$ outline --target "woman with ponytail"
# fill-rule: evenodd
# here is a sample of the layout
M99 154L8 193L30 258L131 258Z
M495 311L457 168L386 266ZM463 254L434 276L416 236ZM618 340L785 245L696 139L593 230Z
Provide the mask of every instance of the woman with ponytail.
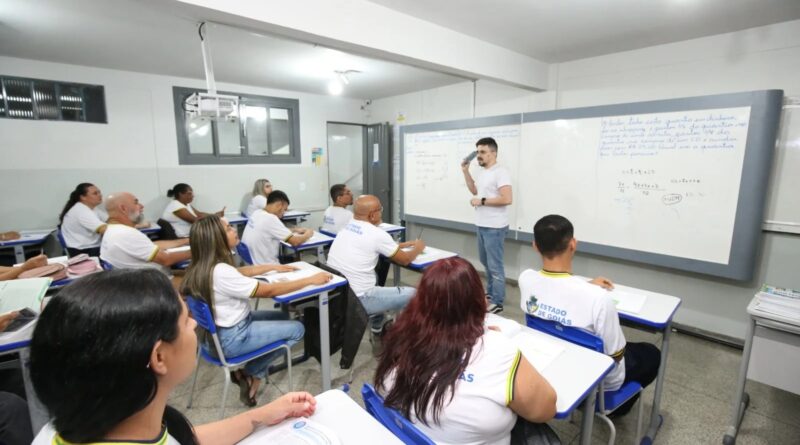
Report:
M166 206L161 218L168 222L172 225L176 235L179 238L188 238L192 224L198 219L209 214L195 209L191 204L194 198L192 187L185 183L178 183L171 189L167 191L167 197L174 199ZM218 216L224 216L225 206L223 209L215 213Z
M73 256L83 253L93 256L99 256L101 237L107 226L95 212L95 208L102 203L102 194L96 186L90 183L79 183L71 193L67 202L59 217L61 231L69 256Z

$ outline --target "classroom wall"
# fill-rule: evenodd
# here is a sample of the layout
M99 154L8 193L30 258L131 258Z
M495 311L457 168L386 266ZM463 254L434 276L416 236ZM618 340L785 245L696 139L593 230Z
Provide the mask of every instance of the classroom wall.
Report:
M543 93L534 93L480 80L475 86L470 82L374 101L370 110L371 120L385 120L399 124L410 124L525 112L774 88L785 90L786 96L800 96L800 20L748 30L559 64L551 67L551 89ZM677 323L740 339L745 335L746 305L763 282L800 289L800 235L765 232L754 278L751 282L743 283L587 255L579 255L575 262L575 272L584 275L603 275L621 283L678 296L683 302L675 318ZM425 240L432 245L459 252L479 267L474 234L426 228ZM540 262L529 244L508 241L506 245L506 276L515 280L521 271L529 267L540 268ZM515 199L525 199L532 191L515 190ZM520 304L515 296L505 304ZM465 187L462 199L470 198ZM580 241L580 227L576 227L576 236ZM416 233L418 229L411 227L410 233ZM395 206L400 198L396 192ZM394 190L399 190L399 179Z
M153 221L159 217L168 200L164 192L178 182L188 182L195 190L195 207L205 211L218 210L224 206L230 211L240 211L255 179L266 176L276 188L286 191L292 201L291 208L315 210L309 223L317 226L328 201L327 165L316 166L311 163L311 148L327 146L326 121L364 123L360 100L222 83L217 84L219 90L299 99L300 105L300 135L302 164L285 165L185 166L178 165L177 141L172 94L172 86L205 88L204 80L173 77L4 57L0 57L0 74L97 84L105 86L108 124L0 119L0 188L3 192L0 219L0 230L55 227L58 214L77 183L86 181L96 183L105 194L123 190L134 192L145 206L145 215ZM201 66L197 75L202 76Z

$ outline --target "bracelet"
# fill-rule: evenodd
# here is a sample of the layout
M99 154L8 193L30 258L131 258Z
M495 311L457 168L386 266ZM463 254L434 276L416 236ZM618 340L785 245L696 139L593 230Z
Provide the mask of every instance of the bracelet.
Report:
M486 201L486 198L484 197L482 198L481 199L481 206L485 206L486 204L485 205Z

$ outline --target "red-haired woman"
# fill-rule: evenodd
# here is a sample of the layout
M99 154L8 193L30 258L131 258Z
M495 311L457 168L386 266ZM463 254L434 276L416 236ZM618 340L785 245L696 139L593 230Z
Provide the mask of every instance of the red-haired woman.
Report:
M551 386L520 353L517 347L501 333L483 327L487 304L478 274L470 263L460 258L439 260L425 271L418 286L416 294L387 334L375 377L377 390L385 395L385 404L398 410L417 425L419 429L438 444L509 444L518 415L531 422L544 422L554 417L556 396Z

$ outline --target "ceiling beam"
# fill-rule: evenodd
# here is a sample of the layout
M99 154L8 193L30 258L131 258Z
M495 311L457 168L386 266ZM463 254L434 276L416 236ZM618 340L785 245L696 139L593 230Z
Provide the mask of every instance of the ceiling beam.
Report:
M546 63L478 39L387 8L364 0L305 0L301 1L269 0L252 1L248 0L172 0L170 6L180 14L200 21L207 20L261 33L283 36L351 53L395 62L475 80L486 79L533 91L548 90L549 67Z

